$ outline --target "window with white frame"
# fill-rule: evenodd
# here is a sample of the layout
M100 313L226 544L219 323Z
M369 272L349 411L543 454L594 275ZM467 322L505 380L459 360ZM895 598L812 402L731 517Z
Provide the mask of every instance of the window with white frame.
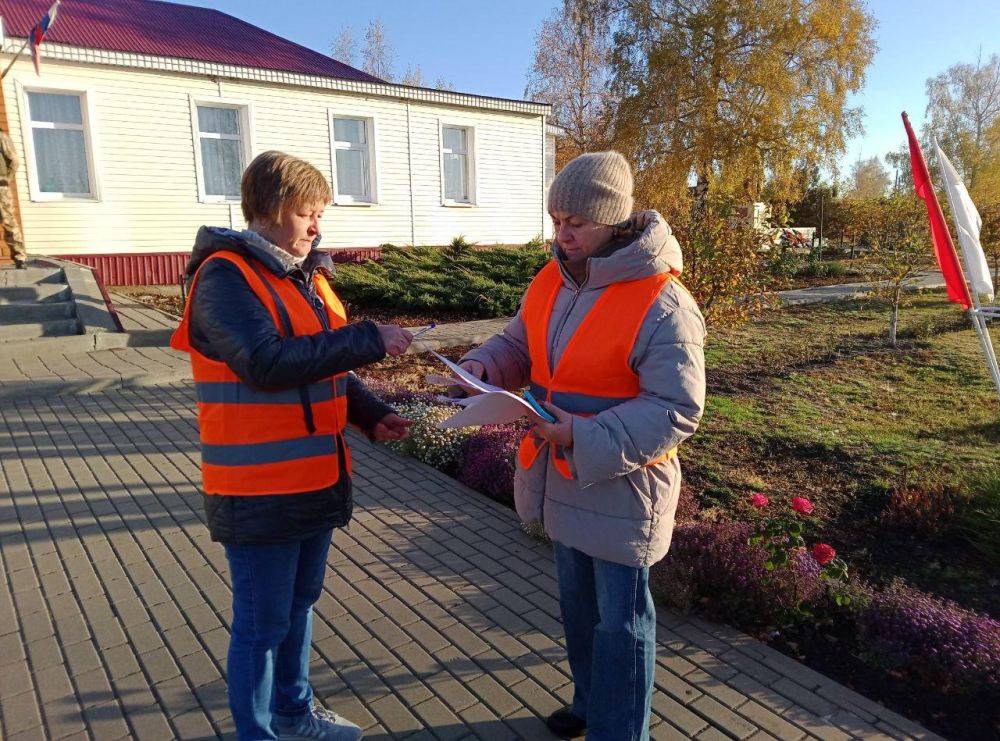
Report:
M376 203L376 191L374 139L374 124L371 118L332 116L332 140L334 171L335 203Z
M239 200L242 173L245 167L247 114L244 106L198 103L196 107L197 141L200 157L202 198L209 200Z
M68 197L92 197L94 192L88 145L88 138L85 94L79 93L36 91L26 91L30 126L31 148L34 170L33 174L39 195L48 195Z
M472 203L474 199L473 134L473 128L467 127L444 125L441 130L443 195L445 203Z

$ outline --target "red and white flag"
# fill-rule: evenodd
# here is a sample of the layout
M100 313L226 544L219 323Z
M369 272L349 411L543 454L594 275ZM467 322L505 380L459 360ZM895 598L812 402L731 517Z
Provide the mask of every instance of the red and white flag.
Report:
M948 299L968 310L973 303L966 279L941 208L936 196L920 146L905 112L902 116L908 139L913 176L916 193L925 203L929 219L931 236L937 261L944 277Z
M35 69L36 74L40 75L40 56L39 49L47 32L55 21L61 0L56 0L53 4L35 27L32 28L29 37L31 49L31 54Z
M985 254L981 244L981 235L982 219L963 182L957 171L941 148L939 143L935 140L935 149L956 228L958 241L964 260L964 266L973 294L984 296L989 303L994 300L994 286Z

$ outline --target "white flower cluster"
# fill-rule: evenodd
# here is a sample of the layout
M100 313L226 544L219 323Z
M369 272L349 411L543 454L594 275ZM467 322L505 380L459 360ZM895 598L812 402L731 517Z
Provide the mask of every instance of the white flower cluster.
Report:
M410 402L397 405L398 414L414 421L408 439L388 443L390 448L402 454L411 456L438 469L446 469L455 465L463 443L475 429L470 427L464 428L442 429L437 427L437 423L455 414L454 408L423 402Z

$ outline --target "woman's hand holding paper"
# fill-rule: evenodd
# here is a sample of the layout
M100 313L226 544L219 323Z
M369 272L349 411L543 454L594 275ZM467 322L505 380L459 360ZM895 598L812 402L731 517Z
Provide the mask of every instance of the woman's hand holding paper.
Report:
M466 360L458 364L461 368L471 375L479 379L483 379L486 374L485 366L481 362L474 360ZM456 398L462 398L470 395L470 392L477 393L467 386L460 383L457 383L448 387L446 392L449 397Z

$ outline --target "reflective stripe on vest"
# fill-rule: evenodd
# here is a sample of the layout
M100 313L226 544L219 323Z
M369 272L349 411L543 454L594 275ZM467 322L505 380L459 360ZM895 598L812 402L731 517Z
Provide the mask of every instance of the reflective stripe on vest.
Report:
M347 374L340 374L294 388L264 389L245 384L225 363L205 357L191 346L189 336L190 309L201 270L213 259L227 260L238 267L254 293L270 313L279 334L285 337L316 334L326 328L314 308L290 280L279 278L256 262L233 252L221 251L206 259L195 275L183 319L171 340L171 347L190 353L198 406L204 490L210 494L233 495L290 494L321 489L333 485L340 478L339 450L343 450L349 468L349 454L342 434L347 422ZM323 275L317 273L313 279L317 294L323 300L326 323L331 330L346 326L346 311Z
M664 273L637 280L612 284L604 289L569 340L554 372L550 371L549 342L549 324L557 296L564 283L557 262L553 259L535 276L526 293L521 314L525 324L531 369L531 389L536 398L543 399L572 414L583 417L593 416L640 395L639 377L630 366L629 359L638 333L650 309L671 275ZM518 454L519 463L524 468L530 467L548 442L530 431L521 441ZM551 463L567 479L577 478L561 446L551 446ZM676 448L645 464L654 466L676 455Z

